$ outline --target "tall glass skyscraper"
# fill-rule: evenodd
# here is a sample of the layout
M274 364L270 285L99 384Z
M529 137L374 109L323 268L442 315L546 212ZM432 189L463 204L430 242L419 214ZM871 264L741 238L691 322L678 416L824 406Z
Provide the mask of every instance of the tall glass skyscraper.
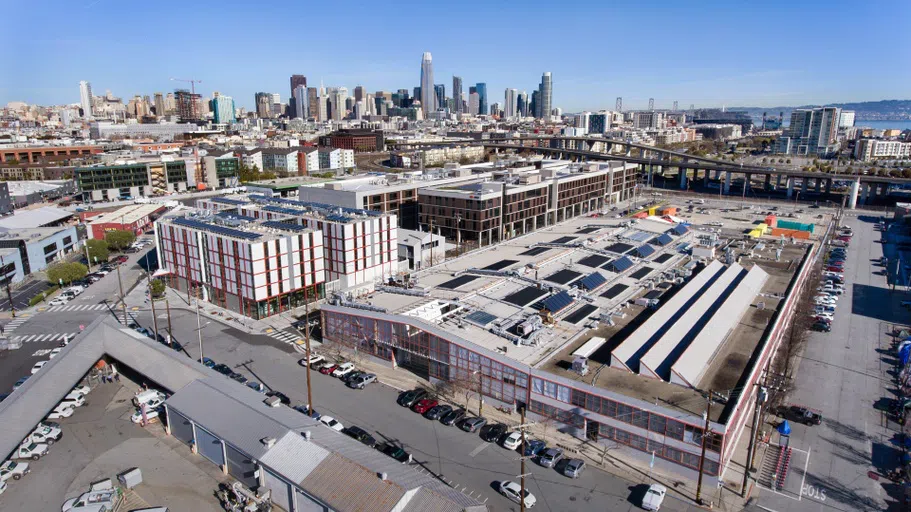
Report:
M453 83L452 96L454 104L454 112L458 113L462 112L462 78L457 76L453 76Z
M210 100L210 108L213 112L214 116L213 120L215 124L225 124L235 122L235 105L233 100L234 99L228 96L220 95Z
M435 84L434 89L436 105L437 109L442 109L446 107L445 84Z
M539 88L538 104L537 106L536 117L543 118L547 118L551 115L552 103L552 78L550 72L544 72L541 81Z
M425 119L429 113L436 111L434 82L433 81L433 74L432 57L430 52L425 52L422 57L421 68L421 86L420 97L423 114Z
M479 96L479 108L478 115L488 115L488 100L486 83L477 83L475 87L477 92Z

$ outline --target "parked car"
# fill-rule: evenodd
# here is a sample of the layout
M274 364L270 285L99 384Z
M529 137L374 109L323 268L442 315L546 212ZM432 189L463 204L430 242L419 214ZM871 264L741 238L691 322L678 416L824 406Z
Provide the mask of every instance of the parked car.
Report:
M31 376L25 376L16 381L13 386L12 390L14 391L23 385L25 382Z
M409 408L422 399L427 395L426 391L422 389L415 389L413 390L404 392L398 397L397 402L400 406L407 407Z
M562 473L563 475L574 479L580 477L586 466L586 463L582 459L572 458L566 460L562 468Z
M663 503L667 490L665 486L658 484L651 484L643 497L641 505L644 510L651 511L658 511Z
M376 441L374 437L364 430L356 426L352 426L344 429L344 433L349 436L372 448L376 446Z
M233 380L242 384L245 384L248 380L246 377L241 374L236 372L232 372L229 376L229 378Z
M487 421L485 417L470 417L472 418L467 418L461 421L459 425L460 429L466 432L473 433L477 431L481 428L486 425Z
M29 439L35 443L43 443L49 446L53 444L62 437L62 430L58 427L50 427L41 423L39 423L35 430L30 434Z
M122 264L127 262L128 261L128 257L123 255L120 255L115 258L114 258L113 262L117 264Z
M524 456L529 457L535 456L542 452L546 449L546 443L543 441L535 439L526 441Z
M522 433L518 431L514 431L509 433L504 439L502 443L503 447L510 450L516 450L522 443Z
M159 417L159 416L163 411L163 407L157 407L152 409L146 408L146 420L151 420ZM141 423L143 419L143 414L141 409L135 412L131 417L131 422L137 424Z
M341 380L347 384L349 382L355 379L361 375L365 374L365 372L357 370L354 370L343 376L339 378Z
M465 409L459 408L453 410L448 413L444 414L440 419L441 423L446 426L452 426L461 421L465 417L466 413Z
M820 425L822 420L822 415L802 406L792 405L786 410L786 416L795 421L798 421L806 425Z
M507 426L501 423L488 425L481 429L480 436L485 442L497 442L508 430Z
M431 398L426 398L419 401L410 408L415 412L419 414L423 414L432 408L438 405L440 403L436 400Z
M812 325L812 329L819 332L831 332L831 323L818 321Z
M86 492L75 498L71 498L64 503L61 510L63 512L106 512L115 510L121 500L118 489L104 489Z
M202 362L203 365L208 368L214 368L216 365L215 361L209 358L205 357L203 357Z
M376 381L376 374L365 373L359 375L355 378L350 380L345 384L352 389L364 389L367 385Z
M524 491L524 496L522 496L522 488L518 483L511 481L501 481L499 487L499 492L508 499L516 503L520 503L520 500L524 501L525 508L532 508L536 503L536 499L532 493L526 489Z
M29 439L26 439L13 454L13 458L20 459L31 459L36 461L48 453L48 445L43 443L37 443L33 442Z
M327 363L325 364L319 368L319 372L322 374L329 375L340 365L333 363Z
M550 468L552 467L563 458L563 450L560 448L553 447L555 448L548 448L538 455L538 462L541 466Z
M440 404L434 407L433 407L424 413L424 417L430 420L438 420L448 414L453 410L453 407L447 404Z
M221 374L227 376L232 375L233 371L230 367L224 364L217 364L212 367L212 369Z
M0 467L0 481L5 482L11 478L14 480L20 480L25 475L30 472L29 464L25 462L18 462L11 460L6 460Z
M50 306L59 306L66 305L69 301L69 299L64 296L58 296L47 303L49 307Z
M354 364L350 362L345 362L334 369L331 373L332 376L340 378L354 371Z
M319 417L319 421L328 427L338 432L343 432L344 428L343 424L330 416L324 415Z
M74 414L74 408L70 407L56 407L52 412L48 414L47 419L52 419L68 418Z
M387 443L383 443L377 447L378 450L392 458L403 464L407 463L411 461L411 455L400 447Z
M310 365L311 369L315 369L315 365L322 363L325 361L324 357L320 355L311 352L309 362L306 357L299 360L298 363L303 367Z
M43 360L45 361L40 361L34 364L30 372L33 375L39 372L49 361L50 360Z

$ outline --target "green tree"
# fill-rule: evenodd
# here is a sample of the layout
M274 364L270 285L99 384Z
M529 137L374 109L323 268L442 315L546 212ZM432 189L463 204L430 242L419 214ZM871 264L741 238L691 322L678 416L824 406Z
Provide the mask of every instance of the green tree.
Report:
M86 276L88 272L87 267L80 263L73 263L65 262L55 264L49 267L46 272L48 281L55 283L63 282L65 284L69 284L76 280L80 279Z
M161 297L164 293L166 287L164 282L160 279L156 279L151 281L150 286L150 291L153 298L157 298Z
M110 250L107 242L102 239L91 239L86 241L87 251L90 265L96 261L107 261L110 254Z
M787 164L791 164L791 159L788 158L786 161ZM780 158L779 161L781 160Z
M108 245L109 249L117 251L123 250L130 246L134 242L136 238L135 234L130 231L122 230L114 230L106 233L105 240Z

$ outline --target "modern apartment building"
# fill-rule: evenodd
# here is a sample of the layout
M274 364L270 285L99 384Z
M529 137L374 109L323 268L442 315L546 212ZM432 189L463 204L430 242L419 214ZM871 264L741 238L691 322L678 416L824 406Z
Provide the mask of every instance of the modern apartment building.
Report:
M476 241L481 245L488 245L539 229L570 218L600 209L629 197L634 189L638 172L635 165L613 162L579 165L556 161L544 161L535 165L492 171L492 181L481 181L452 186L432 186L419 189L420 223L422 229L434 229L451 239Z
M860 139L855 143L854 155L855 159L865 161L870 161L878 159L904 159L911 158L911 142L873 139Z
M265 148L261 150L263 157L263 170L270 171L276 171L291 174L298 174L298 148Z
M319 142L320 146L343 149L349 149L355 152L368 152L381 151L385 149L385 139L383 131L361 130L349 130L345 129L336 131L320 137Z
M217 152L211 151L202 160L202 177L204 185L209 189L217 188L232 187L237 185L240 169L241 159L231 152Z
M822 107L810 109L796 109L792 111L790 124L788 128L776 142L776 152L784 154L829 156L839 149L836 138L840 119L841 109L836 107Z
M118 165L99 165L74 169L74 177L85 201L117 200L132 197L148 196L186 190L188 185L186 162L182 160L168 161L136 162Z
M167 272L167 284L179 291L243 315L258 319L278 314L324 296L323 237L320 230L286 222L254 222L250 219L234 215L198 212L182 216L166 217L155 222L155 231L159 268Z

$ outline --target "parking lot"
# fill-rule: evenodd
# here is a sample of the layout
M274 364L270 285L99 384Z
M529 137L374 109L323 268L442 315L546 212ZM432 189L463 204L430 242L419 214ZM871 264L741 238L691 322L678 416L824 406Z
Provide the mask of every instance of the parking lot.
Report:
M186 510L211 511L221 510L213 496L219 482L226 479L218 469L197 455L193 455L178 441L166 436L160 423L143 428L129 420L135 409L129 401L138 386L124 378L115 383L97 384L86 397L86 405L77 408L72 417L57 420L63 431L62 438L49 447L48 453L38 461L27 460L31 472L18 481L10 481L8 489L0 497L0 510L58 510L65 500L87 491L90 483L109 478L135 466L142 471L143 483L135 488L135 494L151 506L167 506L174 511Z

